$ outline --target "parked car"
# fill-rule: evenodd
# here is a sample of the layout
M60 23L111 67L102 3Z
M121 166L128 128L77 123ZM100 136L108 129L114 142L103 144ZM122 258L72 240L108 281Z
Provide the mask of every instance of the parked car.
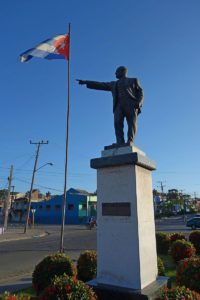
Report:
M200 217L194 217L190 219L189 219L186 224L187 227L191 227L191 229L195 230L196 228L200 228Z

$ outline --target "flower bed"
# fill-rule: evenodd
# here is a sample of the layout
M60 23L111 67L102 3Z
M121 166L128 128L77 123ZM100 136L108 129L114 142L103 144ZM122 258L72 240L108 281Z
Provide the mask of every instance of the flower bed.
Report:
M185 286L189 288L198 292L200 292L200 258L198 257L190 257L192 258L187 258L179 262L177 269L177 273L176 280L177 285Z
M0 299L3 300L33 300L37 298L33 297L32 297L28 295L24 295L23 293L17 294L13 294L9 292L5 292Z
M177 240L186 240L186 238L184 234L182 233L174 233L170 235L170 239L171 243L175 242Z
M189 240L194 246L196 250L196 252L199 256L200 252L200 230L195 230L197 231L193 231L189 236Z
M162 232L158 232L160 233L156 233L156 242L157 252L160 256L160 254L166 254L164 255L168 254L169 248L171 243L170 239L170 235Z
M195 255L196 251L192 243L188 242L184 240L175 240L177 241L173 242L170 250L170 253L173 258L175 262L177 262L185 258L191 257Z
M95 294L90 287L85 284L81 281L77 281L76 277L72 277L65 275L61 275L63 276L55 276L50 285L43 291L39 297L39 300L53 300L57 299L64 300L95 300L97 299Z
M160 295L156 300L200 300L200 294L199 294L194 291L189 290L188 288L182 287L177 287L170 289L166 288L162 289Z
M165 269L164 264L161 258L158 256L157 258L158 272L159 277L160 276L164 276L165 274Z
M57 254L50 255L46 257L37 265L36 265L32 278L33 286L38 296L46 287L48 287L55 275L59 276L60 275L66 274L70 276L74 276L76 274L76 270L71 259L64 254L60 253L55 253Z
M96 277L97 271L97 256L96 251L85 251L85 252L81 254L77 262L77 273L78 279L79 279L85 282L90 280Z

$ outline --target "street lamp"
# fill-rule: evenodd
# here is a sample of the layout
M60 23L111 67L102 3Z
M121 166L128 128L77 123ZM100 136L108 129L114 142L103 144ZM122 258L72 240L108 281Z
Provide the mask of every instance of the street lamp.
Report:
M34 171L36 172L40 169L47 165L53 166L53 163L49 162L47 163L45 163L45 164L41 166L37 169Z
M35 163L32 176L31 186L29 194L28 201L27 213L25 225L24 229L24 233L26 233L28 226L29 217L30 213L31 203L31 199L33 187L35 175L36 172L40 169L47 165L49 165L53 166L53 163L47 162L49 163L46 163L37 169L36 170L37 160L36 158ZM37 156L38 158L38 155Z

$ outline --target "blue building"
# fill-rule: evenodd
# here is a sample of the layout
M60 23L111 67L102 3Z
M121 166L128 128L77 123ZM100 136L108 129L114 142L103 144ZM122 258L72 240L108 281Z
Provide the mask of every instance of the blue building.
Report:
M83 224L87 222L89 217L92 216L96 218L97 195L89 193L86 191L72 188L67 191L66 211L65 224ZM37 202L31 202L31 209L35 209L35 223L48 224L61 224L62 214L62 209L63 195L53 196L50 200L44 200ZM32 215L29 216L32 217Z

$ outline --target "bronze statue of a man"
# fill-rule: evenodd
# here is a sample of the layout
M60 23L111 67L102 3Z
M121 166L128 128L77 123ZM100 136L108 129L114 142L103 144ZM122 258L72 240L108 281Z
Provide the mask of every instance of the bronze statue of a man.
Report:
M115 74L118 81L104 82L100 82L84 80L76 80L82 85L86 84L87 88L99 90L110 91L112 92L113 99L113 103L114 123L117 146L125 145L124 132L124 118L126 118L127 123L128 127L127 140L127 145L132 145L134 140L135 135L137 130L137 115L141 112L141 108L143 104L143 91L140 86L137 78L128 78L127 75L128 70L125 66L121 66L117 68Z

